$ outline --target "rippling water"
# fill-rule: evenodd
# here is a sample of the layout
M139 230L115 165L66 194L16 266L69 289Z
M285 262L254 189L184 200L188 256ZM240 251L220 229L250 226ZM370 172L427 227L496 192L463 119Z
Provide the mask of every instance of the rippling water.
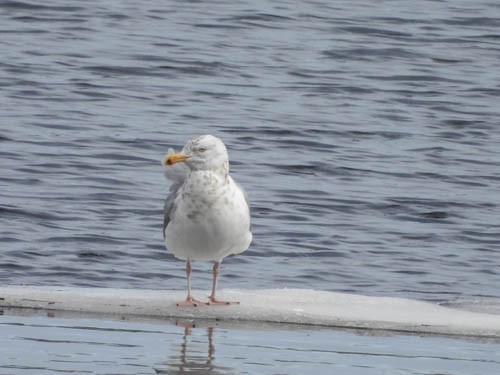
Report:
M312 1L299 3L284 1L218 1L85 2L71 1L0 1L1 28L0 100L0 281L5 284L46 284L175 289L184 288L184 265L165 251L162 236L162 206L168 187L159 164L168 147L180 148L190 136L209 132L222 138L230 150L233 176L247 189L253 209L254 242L247 252L224 262L220 287L300 287L441 301L500 297L500 223L499 219L500 137L498 97L500 93L500 6L492 1ZM210 264L195 262L194 287L209 288Z

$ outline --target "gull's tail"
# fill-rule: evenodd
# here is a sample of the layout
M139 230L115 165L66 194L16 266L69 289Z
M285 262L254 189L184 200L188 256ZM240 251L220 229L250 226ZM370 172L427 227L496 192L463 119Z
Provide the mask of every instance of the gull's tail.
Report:
M163 162L162 164L164 175L168 180L175 182L183 182L188 174L188 167L183 163L178 163L171 165L167 165ZM171 148L169 148L166 157L170 155L176 152Z

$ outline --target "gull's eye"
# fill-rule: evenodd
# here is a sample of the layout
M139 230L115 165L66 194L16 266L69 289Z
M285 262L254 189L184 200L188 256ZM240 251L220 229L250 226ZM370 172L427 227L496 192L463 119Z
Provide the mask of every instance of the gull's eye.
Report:
M200 147L199 146L198 151L202 153L208 150L207 149L206 147Z

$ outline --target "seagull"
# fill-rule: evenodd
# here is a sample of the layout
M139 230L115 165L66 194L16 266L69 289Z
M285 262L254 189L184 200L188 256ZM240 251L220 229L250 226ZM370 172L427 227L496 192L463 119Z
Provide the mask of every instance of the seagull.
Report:
M166 248L177 258L186 261L187 297L176 305L182 307L195 307L201 305L228 305L240 302L217 300L216 295L217 281L220 271L220 264L226 256L240 253L247 250L252 240L250 221L250 209L245 191L233 179L229 174L229 161L227 149L220 139L211 135L202 135L189 140L180 153L175 153L171 148L162 162L165 177L173 182L165 202L163 230ZM196 300L191 293L191 260L214 261L213 270L212 290L207 302Z

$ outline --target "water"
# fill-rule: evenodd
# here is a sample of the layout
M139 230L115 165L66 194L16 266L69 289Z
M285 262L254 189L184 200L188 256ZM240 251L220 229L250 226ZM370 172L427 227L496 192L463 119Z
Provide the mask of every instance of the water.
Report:
M121 321L106 319L96 321L88 318L58 317L54 318L13 316L4 319L0 326L3 333L0 337L0 374L50 374L55 373L130 374L303 374L312 371L317 374L347 373L356 375L371 374L496 374L500 366L499 343L484 341L462 341L449 338L369 334L353 331L337 331L288 326L258 325L228 325L203 322L192 328L190 322ZM30 347L30 363L26 364L26 347Z
M183 264L165 251L161 232L163 200L168 190L159 164L168 147L180 148L189 137L209 132L222 138L229 148L233 176L247 189L252 207L254 241L247 253L224 260L220 287L249 288L294 287L413 298L438 302L497 300L500 296L499 218L500 136L498 99L500 91L500 8L495 1L302 1L153 1L141 4L131 1L51 1L41 2L0 1L0 93L0 283L20 284L177 289L185 288ZM210 288L210 264L195 261L194 288Z

